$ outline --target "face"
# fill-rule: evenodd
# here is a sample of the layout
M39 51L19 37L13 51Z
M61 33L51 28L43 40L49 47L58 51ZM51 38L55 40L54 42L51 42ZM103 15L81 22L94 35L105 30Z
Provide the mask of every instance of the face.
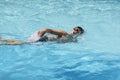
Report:
M76 34L80 32L80 29L78 28L73 28L73 31L72 29L71 34Z

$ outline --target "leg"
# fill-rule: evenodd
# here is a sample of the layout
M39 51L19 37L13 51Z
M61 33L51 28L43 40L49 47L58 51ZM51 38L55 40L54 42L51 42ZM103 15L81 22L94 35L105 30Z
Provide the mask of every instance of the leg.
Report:
M25 44L29 44L33 42L21 41L15 40L3 39L0 35L0 45L18 45Z
M15 40L6 40L7 45L8 44L16 45L20 44L23 44L23 42Z
M18 45L23 44L25 43L20 41L14 40L5 40L1 42L0 41L0 45Z
M2 37L0 35L0 40L2 40Z

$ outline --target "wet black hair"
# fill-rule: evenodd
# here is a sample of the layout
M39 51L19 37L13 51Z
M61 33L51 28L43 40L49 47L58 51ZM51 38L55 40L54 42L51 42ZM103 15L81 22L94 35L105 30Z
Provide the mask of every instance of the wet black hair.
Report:
M84 29L80 26L78 26L74 28L79 28L81 33L79 34L83 34L84 33Z

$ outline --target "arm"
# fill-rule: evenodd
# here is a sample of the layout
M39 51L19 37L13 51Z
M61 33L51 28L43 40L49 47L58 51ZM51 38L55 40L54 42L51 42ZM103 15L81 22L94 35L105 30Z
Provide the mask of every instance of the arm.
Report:
M48 33L56 35L59 37L62 37L67 35L67 32L66 32L62 30L58 30L48 29L44 29L39 31L38 30L38 35L42 37L45 33Z

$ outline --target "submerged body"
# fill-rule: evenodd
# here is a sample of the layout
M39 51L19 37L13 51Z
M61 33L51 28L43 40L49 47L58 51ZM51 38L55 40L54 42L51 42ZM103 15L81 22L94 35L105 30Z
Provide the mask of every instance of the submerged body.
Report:
M81 34L82 34L84 30L80 27L79 26L75 28L70 32L72 33L69 34L65 31L64 30L60 30L46 29L40 30L31 35L30 38L29 37L26 41L12 40L3 40L1 37L0 40L1 38L0 43L2 45L6 45L4 44L8 45L12 45L25 44L33 43L38 42L54 41L61 42L73 42L77 41L76 37ZM47 33L57 36L55 37L51 37L44 35Z

